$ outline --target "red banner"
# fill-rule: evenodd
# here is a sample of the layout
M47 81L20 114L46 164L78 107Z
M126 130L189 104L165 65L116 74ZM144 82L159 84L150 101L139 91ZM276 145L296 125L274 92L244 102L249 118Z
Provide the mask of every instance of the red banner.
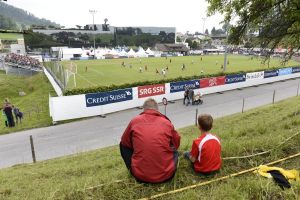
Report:
M213 86L224 85L225 83L225 76L220 76L222 77L217 77L205 78L200 80L200 88L213 87Z
M138 87L138 98L148 97L150 96L154 96L158 95L165 94L165 84L159 84L155 85L141 86Z

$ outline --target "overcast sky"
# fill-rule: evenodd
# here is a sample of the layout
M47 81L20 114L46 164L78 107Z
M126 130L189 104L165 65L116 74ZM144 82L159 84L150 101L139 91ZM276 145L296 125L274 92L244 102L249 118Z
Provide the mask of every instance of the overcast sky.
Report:
M7 3L14 6L21 8L30 12L36 16L41 18L45 18L67 27L75 27L75 25L84 25L92 22L92 17L88 10L97 10L97 14L95 16L95 23L103 23L103 18L108 18L109 22L107 22L113 26L159 26L176 27L177 31L184 32L188 31L193 32L197 31L202 32L203 28L203 22L202 18L206 17L206 12L208 4L205 0L186 0L182 1L176 0L8 0ZM221 27L220 23L224 18L218 14L217 15L207 18L205 22L205 29L211 30L213 26L217 27Z

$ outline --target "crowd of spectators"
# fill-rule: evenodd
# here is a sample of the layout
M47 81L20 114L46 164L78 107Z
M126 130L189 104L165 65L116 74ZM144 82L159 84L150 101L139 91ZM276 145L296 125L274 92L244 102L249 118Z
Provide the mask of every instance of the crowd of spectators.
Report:
M39 61L37 59L29 57L30 56L16 54L14 53L10 53L5 56L5 62L8 62L16 64L23 66L30 66L36 68L42 67Z

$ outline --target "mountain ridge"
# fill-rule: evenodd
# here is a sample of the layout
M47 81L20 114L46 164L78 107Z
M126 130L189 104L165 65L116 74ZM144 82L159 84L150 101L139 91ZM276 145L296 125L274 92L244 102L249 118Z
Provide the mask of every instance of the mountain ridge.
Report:
M2 2L0 2L0 16L1 14L3 19L10 20L15 23L15 26L11 26L15 29L28 29L31 25L48 26L59 27L60 25L44 18L39 18L35 16L31 13L27 11ZM0 29L11 28L12 27L6 27L5 26L6 24L0 22Z

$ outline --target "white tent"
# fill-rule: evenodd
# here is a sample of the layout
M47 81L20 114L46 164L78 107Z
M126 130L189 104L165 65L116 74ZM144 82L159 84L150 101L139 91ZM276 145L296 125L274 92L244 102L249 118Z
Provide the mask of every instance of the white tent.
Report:
M139 57L147 57L147 55L143 48L141 46L136 54L138 58Z
M131 48L129 52L127 53L128 57L135 57L136 55L135 51Z
M126 51L123 49L119 54L119 56L126 57L128 56Z
M114 48L111 50L110 50L109 54L114 55L114 56L119 54L118 53Z
M149 47L146 51L147 54L150 55L154 55L154 52L152 50L151 51Z
M60 49L59 56L62 60L70 60L72 58L77 57L81 57L83 53L82 49L80 48L62 48L64 49Z

